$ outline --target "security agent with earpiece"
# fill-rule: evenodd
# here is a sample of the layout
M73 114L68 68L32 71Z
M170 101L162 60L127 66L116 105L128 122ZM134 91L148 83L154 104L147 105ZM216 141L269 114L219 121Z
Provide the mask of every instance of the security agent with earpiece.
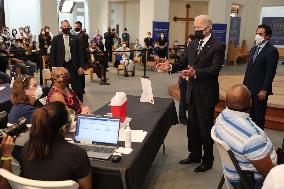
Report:
M276 70L279 58L279 54L277 48L272 45L269 41L272 35L272 31L269 25L262 24L264 25L259 25L257 29L255 38L256 46L251 49L250 53L243 83L249 89L251 93L252 103L252 108L250 112L250 116L255 123L261 128L264 129L265 120L265 116L267 104L268 96L273 94L272 91L272 83L276 73Z
M187 158L180 161L179 164L202 163L194 169L195 172L203 172L211 169L214 161L213 152L213 141L211 138L210 133L211 129L214 124L214 109L219 100L219 89L218 76L224 61L225 51L225 45L211 35L212 21L207 15L201 15L194 18L194 27L196 40L189 44L187 52L177 64L170 64L166 61L157 65L157 69L166 70L170 73L180 71L180 76L187 78L187 87L186 100L188 103L188 123L187 127L188 147L189 154Z

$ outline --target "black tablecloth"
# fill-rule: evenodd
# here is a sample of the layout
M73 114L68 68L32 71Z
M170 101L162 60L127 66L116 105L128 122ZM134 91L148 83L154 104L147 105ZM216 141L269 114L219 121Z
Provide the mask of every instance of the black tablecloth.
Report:
M94 160L90 160L93 167L94 188L111 189L118 189L122 188L133 189L138 189L142 188L145 179L153 161L171 126L178 123L177 115L175 105L173 99L165 98L155 98L155 104L153 105L149 103L142 103L139 101L139 97L133 96L127 96L127 116L132 118L130 125L131 129L138 130L146 130L148 133L142 143L132 143L133 152L128 155L123 155L121 161L117 163L112 163L111 160L106 161ZM110 111L110 106L107 104L93 113L95 114L104 115ZM118 146L124 146L124 142L120 142Z

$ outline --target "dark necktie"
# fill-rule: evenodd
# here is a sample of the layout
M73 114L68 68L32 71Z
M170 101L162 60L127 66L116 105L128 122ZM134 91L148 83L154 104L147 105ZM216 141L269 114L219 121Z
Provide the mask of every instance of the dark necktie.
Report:
M259 53L260 49L260 46L258 46L254 54L253 59L253 63L254 63L256 58Z
M198 44L197 51L197 55L199 55L199 54L202 50L202 45L204 41L202 40L200 40Z

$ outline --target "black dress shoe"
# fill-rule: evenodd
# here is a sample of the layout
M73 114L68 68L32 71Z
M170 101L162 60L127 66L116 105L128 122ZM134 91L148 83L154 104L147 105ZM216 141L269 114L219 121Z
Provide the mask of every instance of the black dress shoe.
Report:
M212 168L213 164L214 163L202 162L199 166L194 169L194 172L204 172Z
M187 164L196 163L200 163L201 161L201 159L188 157L189 158L184 159L179 161L180 164Z

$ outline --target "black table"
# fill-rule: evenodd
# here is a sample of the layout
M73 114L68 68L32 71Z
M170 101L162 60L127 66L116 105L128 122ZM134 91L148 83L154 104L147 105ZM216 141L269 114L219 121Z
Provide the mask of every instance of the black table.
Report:
M121 161L117 163L112 163L111 160L106 161L96 160L90 160L93 168L93 188L100 189L138 189L142 188L144 181L160 147L163 143L171 126L177 124L178 120L175 105L173 99L165 98L155 98L155 104L153 105L149 103L141 103L139 100L140 97L132 96L127 96L127 116L132 118L130 125L131 129L148 131L148 133L142 143L132 143L133 152L128 155L122 155ZM104 115L110 111L110 107L107 104L93 113L99 115ZM124 146L124 142L119 142L119 146Z

